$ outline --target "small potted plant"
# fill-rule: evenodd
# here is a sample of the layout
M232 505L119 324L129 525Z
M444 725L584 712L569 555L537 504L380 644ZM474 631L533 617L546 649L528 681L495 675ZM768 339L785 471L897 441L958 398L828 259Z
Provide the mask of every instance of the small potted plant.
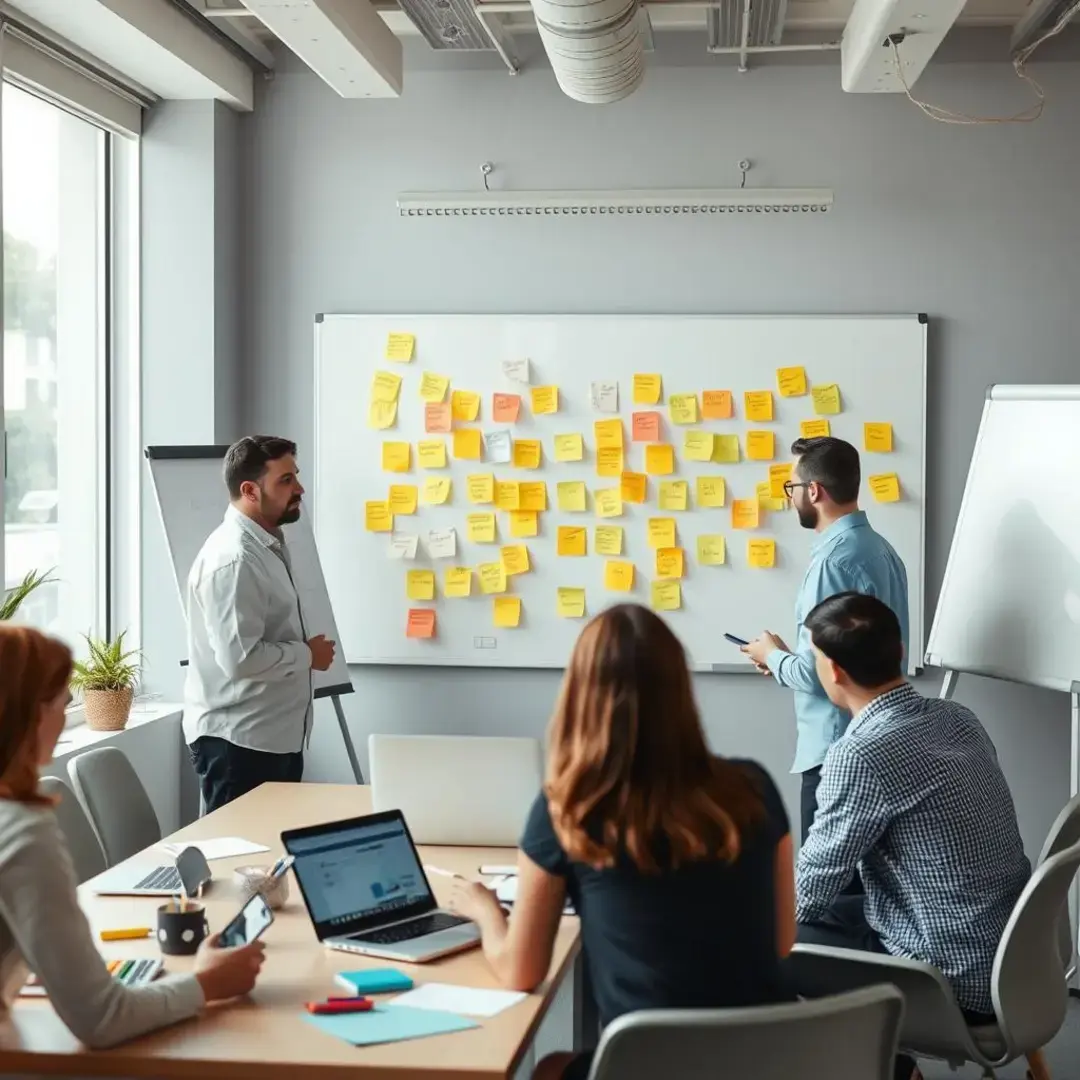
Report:
M86 723L90 729L101 731L119 731L125 727L129 717L135 690L139 677L138 650L124 650L125 632L121 632L113 641L86 636L89 654L86 660L75 662L70 684L72 689L81 695L84 706Z

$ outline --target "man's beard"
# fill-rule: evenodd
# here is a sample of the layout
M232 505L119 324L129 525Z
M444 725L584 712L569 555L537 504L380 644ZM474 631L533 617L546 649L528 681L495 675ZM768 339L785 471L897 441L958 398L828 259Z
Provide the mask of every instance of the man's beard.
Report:
M796 508L799 522L802 527L808 529L816 529L819 522L819 511L817 507L811 504L805 508Z
M283 511L278 520L278 526L282 525L294 523L299 520L301 513L301 505L299 501L294 504L292 504Z

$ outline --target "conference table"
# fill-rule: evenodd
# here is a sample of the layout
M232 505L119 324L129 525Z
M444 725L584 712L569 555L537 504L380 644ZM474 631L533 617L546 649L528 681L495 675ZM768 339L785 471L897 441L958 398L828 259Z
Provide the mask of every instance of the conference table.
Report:
M290 880L290 899L265 935L266 963L250 998L209 1008L199 1017L110 1050L88 1051L70 1034L44 999L20 998L0 1028L0 1075L22 1074L91 1077L196 1078L200 1080L332 1080L414 1080L424 1074L446 1080L509 1080L527 1055L532 1040L561 983L571 974L579 947L578 919L562 919L547 980L534 994L472 1030L361 1049L324 1033L304 1021L303 1004L339 991L332 978L336 972L388 965L385 961L329 950L318 943L294 879ZM370 789L353 785L267 784L167 838L174 842L233 836L270 846L267 854L211 861L213 880L203 895L211 930L220 930L240 907L242 896L232 871L239 865L272 862L281 852L281 830L370 813ZM80 901L96 937L102 929L154 925L160 898L94 896L91 881L80 888ZM440 982L490 989L497 986L479 949L426 965L393 964L409 973L417 983ZM421 860L475 878L480 864L501 864L511 858L506 848L421 847ZM134 958L159 956L155 939L98 944L106 958ZM191 957L165 957L167 972L191 970ZM430 881L439 901L445 901L451 880L433 875Z

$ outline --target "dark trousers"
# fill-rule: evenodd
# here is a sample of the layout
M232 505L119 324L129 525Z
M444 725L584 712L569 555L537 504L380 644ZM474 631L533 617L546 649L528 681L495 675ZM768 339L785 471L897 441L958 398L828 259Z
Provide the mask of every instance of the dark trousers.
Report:
M188 747L191 761L199 780L205 811L209 813L229 803L264 783L271 782L301 782L303 774L303 752L287 754L270 753L239 746L217 737L202 736Z
M804 845L817 812L817 792L821 775L821 766L801 773L800 818L801 843ZM860 874L856 868L852 881L844 889L844 895L864 896L864 889Z

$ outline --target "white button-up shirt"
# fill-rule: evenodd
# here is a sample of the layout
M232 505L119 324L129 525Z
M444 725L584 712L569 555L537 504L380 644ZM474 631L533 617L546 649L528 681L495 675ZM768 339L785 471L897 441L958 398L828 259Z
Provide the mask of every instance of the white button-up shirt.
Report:
M236 745L272 753L300 752L307 744L312 718L311 652L307 645L303 614L291 574L289 554L282 538L269 532L230 506L221 525L212 533L197 556L188 577L186 598L188 652L183 729L188 745L203 735L222 738Z

